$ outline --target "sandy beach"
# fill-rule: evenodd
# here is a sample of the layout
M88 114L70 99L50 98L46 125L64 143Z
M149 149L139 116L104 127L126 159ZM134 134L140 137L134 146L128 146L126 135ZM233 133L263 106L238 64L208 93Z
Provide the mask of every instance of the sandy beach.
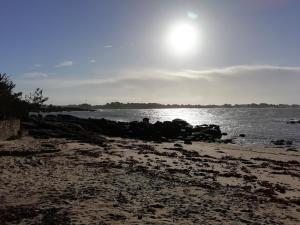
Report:
M101 146L63 139L34 139L28 135L18 140L0 142L0 225L21 224L94 224L101 225L124 224L249 224L289 224L294 225L300 223L300 153L298 148L252 147L228 144L193 142L192 146L179 142L157 143L131 139L107 137L107 142Z
M0 0L0 138L0 225L300 225L300 28L300 0L100 0Z

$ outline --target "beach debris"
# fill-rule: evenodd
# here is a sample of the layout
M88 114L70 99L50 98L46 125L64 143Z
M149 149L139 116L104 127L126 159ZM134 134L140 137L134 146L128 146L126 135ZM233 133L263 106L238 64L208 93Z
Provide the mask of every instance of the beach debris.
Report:
M119 214L114 213L111 213L107 214L108 217L113 220L118 221L125 221L126 220L126 216Z
M124 197L126 196L121 193L123 192L119 192L118 197L117 195L116 199L118 202L123 204L124 202L124 204L127 203L128 203L128 201L126 197Z

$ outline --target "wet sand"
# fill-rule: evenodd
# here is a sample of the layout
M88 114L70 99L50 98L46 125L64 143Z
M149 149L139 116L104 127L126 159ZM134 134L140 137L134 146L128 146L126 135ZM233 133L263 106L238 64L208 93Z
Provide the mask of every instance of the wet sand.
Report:
M30 137L24 137L19 140L0 142L0 225L23 224L96 224L100 225L125 224L155 224L160 225L185 224L300 224L300 149L266 147L247 147L238 145L194 142L190 145L186 145L181 142L160 144L131 139L109 138L107 143L101 146L62 139L34 139Z

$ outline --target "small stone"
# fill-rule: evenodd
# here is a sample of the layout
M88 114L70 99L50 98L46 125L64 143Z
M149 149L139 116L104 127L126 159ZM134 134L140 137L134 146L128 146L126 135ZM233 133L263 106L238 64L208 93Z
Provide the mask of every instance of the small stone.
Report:
M176 143L175 142L174 147L182 148L183 146L180 144Z

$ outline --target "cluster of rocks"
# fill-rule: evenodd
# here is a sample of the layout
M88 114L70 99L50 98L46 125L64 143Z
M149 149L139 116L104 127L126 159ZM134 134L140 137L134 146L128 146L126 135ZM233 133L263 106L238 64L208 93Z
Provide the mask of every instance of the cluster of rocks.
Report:
M271 143L271 144L283 146L284 145L289 146L293 144L293 141L289 140L280 139L276 140L272 140Z
M103 119L85 119L79 118L69 115L60 115L48 115L43 118L31 118L30 121L23 123L24 127L29 130L29 133L34 136L39 138L56 137L62 137L66 138L84 140L95 143L96 142L102 143L105 139L99 137L99 134L116 137L135 138L161 142L172 140L183 140L186 144L190 144L193 141L200 141L213 142L218 141L222 138L222 133L218 125L203 125L193 126L181 119L174 119L173 121L169 121L150 123L148 118L144 118L143 121L122 122Z
M289 124L300 124L300 120L296 120L293 119L286 122Z
M22 123L22 127L27 130L30 135L36 138L44 139L53 138L64 138L72 140L78 140L87 143L91 143L101 145L105 145L107 139L89 129L86 129L79 124L73 122L67 121L63 121L63 119L55 120L50 120L39 118L31 118L30 120Z

